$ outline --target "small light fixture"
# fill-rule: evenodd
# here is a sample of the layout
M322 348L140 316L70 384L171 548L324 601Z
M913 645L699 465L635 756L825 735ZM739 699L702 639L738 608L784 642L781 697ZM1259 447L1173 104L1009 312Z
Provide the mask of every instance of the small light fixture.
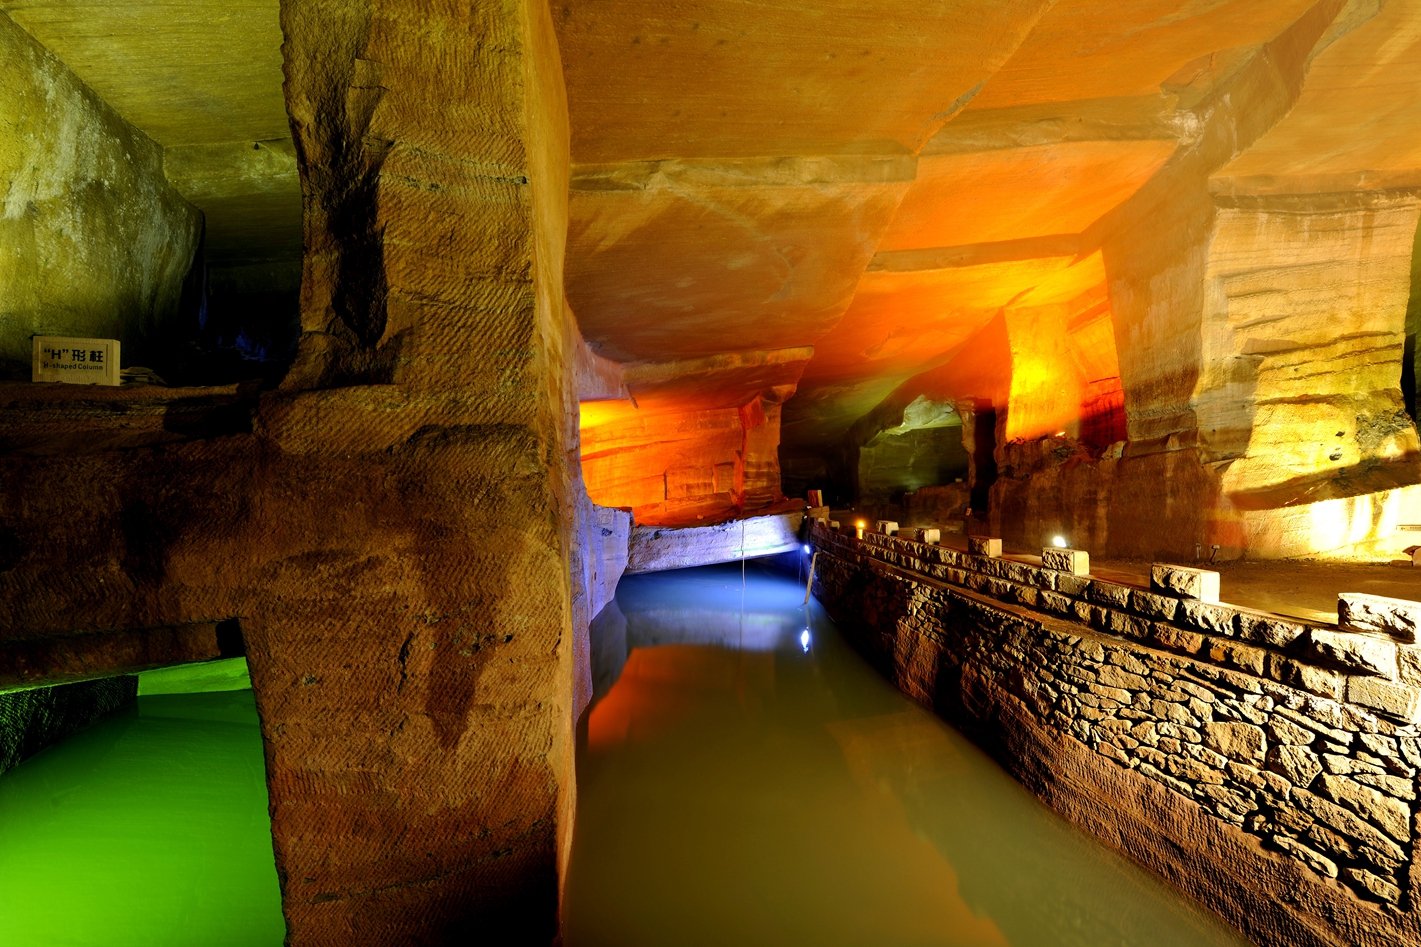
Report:
M1053 546L1060 548L1067 548L1068 544L1065 538L1058 535L1053 538L1052 541Z
M804 554L810 554L812 550L810 545L806 544L802 546Z
M1064 438L1066 435L1066 431L1062 430L1058 431L1054 434L1054 437L1059 438Z
M861 540L864 538L865 525L866 525L864 521L860 520L856 524L855 528L856 532L856 539Z
M799 639L802 651L807 654L810 648L811 639L810 630L807 628L802 631Z

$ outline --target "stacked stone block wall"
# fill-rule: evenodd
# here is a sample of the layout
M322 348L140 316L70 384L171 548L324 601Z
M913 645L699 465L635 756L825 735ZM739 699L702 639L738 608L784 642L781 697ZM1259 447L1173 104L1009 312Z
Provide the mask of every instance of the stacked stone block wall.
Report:
M1328 887L1321 899L1342 898L1348 909L1317 909L1305 923L1323 944L1356 942L1347 925L1380 931L1375 943L1415 943L1421 870L1416 850L1421 749L1417 728L1418 648L1380 635L1364 635L1040 568L1030 563L980 556L873 533L858 541L816 524L810 535L819 552L814 592L860 647L907 693L972 730L1002 725L992 701L1010 700L1030 721L1031 739L1071 742L1096 758L1169 790L1172 805L1251 838L1258 858L1295 860L1312 883ZM1299 935L1269 937L1277 925L1250 930L1247 905L1254 896L1277 899L1279 893L1249 892L1249 865L1229 865L1235 909L1221 911L1261 942L1285 943ZM1160 867L1154 852L1140 859ZM1093 805L1112 797L1101 790Z

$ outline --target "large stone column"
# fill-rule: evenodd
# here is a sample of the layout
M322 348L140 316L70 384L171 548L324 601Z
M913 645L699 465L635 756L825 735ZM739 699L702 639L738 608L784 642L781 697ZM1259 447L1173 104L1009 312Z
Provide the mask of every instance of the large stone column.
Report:
M426 8L411 3L290 0L282 7L288 96L306 197L303 332L298 361L279 389L64 389L70 386L11 386L0 394L10 439L0 449L0 646L85 655L235 618L244 633L265 740L274 844L291 944L547 943L555 936L559 869L566 857L573 813L572 722L588 680L585 624L602 601L625 559L625 527L599 525L579 479L574 363L586 357L561 296L567 189L566 111L556 41L541 1Z
M287 100L302 165L306 245L300 354L280 393L263 401L256 423L271 486L257 501L244 625L266 743L274 836L291 944L371 943L548 942L555 934L558 857L571 817L572 619L567 551L579 486L567 455L569 392L561 271L566 216L567 118L555 40L541 1L442 6L415 2L288 0L282 4Z

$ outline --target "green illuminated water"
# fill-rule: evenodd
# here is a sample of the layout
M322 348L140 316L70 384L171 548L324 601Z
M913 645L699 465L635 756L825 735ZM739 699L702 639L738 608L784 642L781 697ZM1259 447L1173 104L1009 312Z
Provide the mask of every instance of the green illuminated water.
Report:
M600 616L593 630L595 700L579 739L577 820L563 912L568 947L683 945L791 945L995 947L1240 947L1242 937L1154 876L1078 830L1041 804L958 732L898 693L845 643L816 603L805 615L802 584L750 567L743 603L739 565L625 578L617 591L617 608Z
M262 748L251 690L139 697L137 706L113 715L28 760L0 777L0 945L87 947L280 947L285 933L272 849Z

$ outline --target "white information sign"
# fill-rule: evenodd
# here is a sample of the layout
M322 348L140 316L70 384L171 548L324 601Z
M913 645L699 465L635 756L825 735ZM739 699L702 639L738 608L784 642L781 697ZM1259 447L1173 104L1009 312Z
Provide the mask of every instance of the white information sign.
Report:
M33 338L32 365L32 382L56 382L116 386L120 385L120 344L118 340L37 336Z

